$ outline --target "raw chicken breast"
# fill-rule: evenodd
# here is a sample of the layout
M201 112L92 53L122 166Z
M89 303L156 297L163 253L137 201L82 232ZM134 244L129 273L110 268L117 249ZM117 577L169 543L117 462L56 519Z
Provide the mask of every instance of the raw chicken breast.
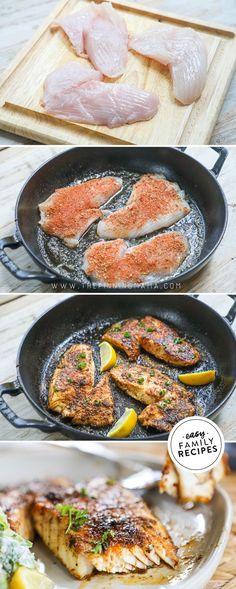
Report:
M106 242L104 241L96 243L89 247L85 252L83 268L86 274L95 281L105 286L112 287L120 287L143 283L172 274L176 271L188 254L188 241L182 233L173 231L159 235L136 246L128 248L124 240L120 239Z
M41 103L48 112L52 112L55 110L66 108L68 102L68 98L75 93L77 88L83 83L93 80L102 80L102 75L94 69L72 60L50 73L47 77L44 84L44 93Z
M120 76L124 73L128 58L128 33L125 21L113 8L111 4L107 3L103 3L96 8L97 14L85 34L85 50L90 60L96 69L100 71L104 75L113 78Z
M52 24L52 30L62 28L68 37L75 50L78 55L87 55L95 68L108 77L115 78L123 74L127 63L128 55L128 33L125 21L121 15L113 9L112 5L108 2L104 2L98 5L93 2L90 5L77 12L64 17Z
M158 109L158 99L151 93L138 89L133 86L126 84L111 84L93 80L92 81L78 85L71 83L66 92L56 92L55 95L47 92L47 83L46 81L44 96L42 104L47 112L63 119L67 119L72 121L97 125L105 125L111 128L118 127L127 124L151 119L156 113Z
M168 227L176 222L190 212L190 208L183 195L176 185L154 175L150 175L146 174L135 184L130 197L125 207L118 210L112 213L98 223L97 232L99 236L106 239L121 238L134 238L148 234L164 227Z
M93 7L94 3L91 3L91 5L86 6L79 11L65 16L61 18L54 22L51 26L51 30L55 30L62 29L69 39L74 48L77 55L80 55L84 53L84 32L89 26L94 15L94 9Z
M130 48L141 54L154 59L163 64L169 67L172 76L173 86L173 91L175 98L185 105L192 103L200 97L206 82L207 68L207 52L206 47L200 35L190 28L180 28L158 23L143 33L136 35L132 35L129 45Z

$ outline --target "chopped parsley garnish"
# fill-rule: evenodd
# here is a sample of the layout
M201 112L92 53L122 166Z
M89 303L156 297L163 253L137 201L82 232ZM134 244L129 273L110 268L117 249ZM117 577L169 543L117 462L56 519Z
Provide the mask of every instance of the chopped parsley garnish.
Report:
M155 371L156 370L152 369L150 371L150 376L154 376L155 375Z
M74 382L73 379L69 378L67 378L67 382L71 384Z
M126 339L131 338L131 333L127 331L128 332L124 332L124 336Z
M131 378L133 376L131 375L133 374L129 373L127 374L128 378Z
M163 342L162 344L164 349L167 349L168 345L167 343Z
M112 330L113 332L117 332L121 331L121 325L119 324L115 324L117 325L114 325Z
M86 358L86 353L84 352L82 352L78 354L78 358L83 358L81 359Z
M71 530L76 531L82 526L86 523L88 516L88 511L86 510L82 510L74 508L72 505L68 504L57 504L56 507L62 516L68 516L69 520L69 523L67 529L65 533L68 534Z
M144 382L144 377L140 377L140 379L139 377L137 381L138 383L139 384L143 384Z
M155 331L155 328L151 327L147 327L146 330L146 331L151 333Z
M94 401L94 403L95 405L100 406L101 404L101 400L97 399Z
M116 480L114 479L107 479L106 484L110 486L114 486L112 485L116 484Z
M171 384L171 382L170 381L166 381L165 384L165 386L170 386Z
M168 399L164 399L161 404L162 406L163 407L164 407L172 402L171 401L171 400L167 398Z
M99 554L106 550L108 548L110 540L115 537L115 532L111 530L108 530L103 533L100 541L95 544L91 551L92 552L96 554Z
M54 392L59 392L59 388L58 390L57 386L54 386Z
M165 389L161 389L159 392L160 397L161 396L164 396L165 395L167 391Z
M77 364L77 368L80 369L82 369L86 367L87 365L87 363L83 361L81 362L80 362Z
M184 340L184 338L181 338L179 337L174 339L174 344L181 344Z
M86 488L84 487L82 487L79 491L79 495L82 497L88 497L88 492Z

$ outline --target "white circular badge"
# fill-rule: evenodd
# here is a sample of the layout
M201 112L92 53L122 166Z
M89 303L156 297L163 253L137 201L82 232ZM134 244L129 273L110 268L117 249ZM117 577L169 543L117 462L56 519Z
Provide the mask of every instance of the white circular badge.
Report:
M171 458L177 467L181 467L185 470L196 471L206 471L211 469L217 465L221 458L224 452L224 437L219 427L214 423L206 418L195 416L184 419L176 424L170 433L168 440L168 451Z

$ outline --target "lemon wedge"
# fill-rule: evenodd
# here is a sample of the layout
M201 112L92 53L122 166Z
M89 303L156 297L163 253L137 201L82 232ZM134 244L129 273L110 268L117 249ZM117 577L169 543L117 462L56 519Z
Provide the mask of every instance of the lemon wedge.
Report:
M100 350L101 366L100 371L103 372L111 368L115 365L116 361L116 353L115 349L111 346L111 344L105 341L99 345Z
M216 377L216 371L214 370L208 370L210 371L206 371L191 373L182 374L178 375L178 379L183 383L188 385L197 386L205 385L210 383L214 381Z
M115 424L112 428L107 435L107 437L113 438L128 437L131 433L135 427L137 422L137 414L134 409L126 408L124 413Z
M53 589L55 586L53 582L49 578L43 574L35 570L24 567L19 567L13 576L11 580L9 585L9 589Z

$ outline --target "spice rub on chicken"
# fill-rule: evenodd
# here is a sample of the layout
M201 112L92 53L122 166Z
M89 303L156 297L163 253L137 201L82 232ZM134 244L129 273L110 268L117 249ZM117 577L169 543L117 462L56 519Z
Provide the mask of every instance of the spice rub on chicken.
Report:
M105 177L92 179L73 186L64 187L58 189L43 202L38 206L41 214L40 224L43 230L49 235L59 237L67 246L72 248L76 247L81 236L93 222L102 217L100 207L112 196L119 191L122 185L122 180L117 177Z
M173 567L178 563L176 549L167 531L160 521L155 517L145 503L131 492L123 488L120 484L102 479L94 479L88 483L82 483L72 490L60 497L50 494L38 498L33 509L33 517L35 528L46 545L65 566L73 576L80 579L90 576L93 571L101 571L109 573L125 573L137 571L144 571L148 568L158 566L161 560Z
M80 396L85 396L94 385L94 377L95 369L91 347L85 344L74 344L66 351L60 360L58 365L55 370L49 386L48 405L49 409L60 414L64 417L74 417Z
M122 364L111 370L111 376L118 387L129 395L142 403L148 405L139 416L139 422L145 427L150 427L162 431L170 431L174 424L185 417L193 415L195 412L192 393L182 386L177 383L157 369L140 365Z
M157 358L164 361L169 364L177 366L188 366L195 365L200 359L200 353L191 343L184 338L179 336L177 331L162 321L151 316L147 316L142 319L138 320L129 319L115 324L108 329L103 336L103 339L111 343L124 351L130 359L135 360L138 356L141 348L148 352Z
M114 404L109 379L109 375L105 375L95 386L94 383L95 367L93 357L92 348L85 344L75 344L68 349L62 357L54 373L49 386L48 405L49 409L60 414L66 418L71 418L74 424L79 425L90 425L96 427L100 427L112 424L114 420Z

